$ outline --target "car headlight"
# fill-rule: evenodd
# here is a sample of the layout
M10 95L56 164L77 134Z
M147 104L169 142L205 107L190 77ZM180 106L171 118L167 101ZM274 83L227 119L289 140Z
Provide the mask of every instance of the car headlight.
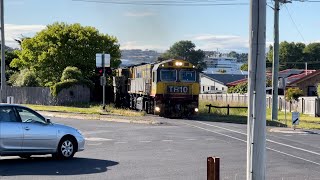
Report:
M155 107L155 111L158 112L160 112L160 107Z

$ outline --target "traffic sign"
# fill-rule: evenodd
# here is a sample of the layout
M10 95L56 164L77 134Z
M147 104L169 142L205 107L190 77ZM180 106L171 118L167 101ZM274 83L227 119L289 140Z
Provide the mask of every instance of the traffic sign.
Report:
M299 112L292 112L292 125L299 125L299 120L300 120L299 116Z
M100 84L101 86L105 86L107 84L106 77L102 76L100 78Z
M100 53L96 54L96 67L110 67L110 54L105 54ZM104 59L104 64L103 62ZM104 54L104 58L103 56Z

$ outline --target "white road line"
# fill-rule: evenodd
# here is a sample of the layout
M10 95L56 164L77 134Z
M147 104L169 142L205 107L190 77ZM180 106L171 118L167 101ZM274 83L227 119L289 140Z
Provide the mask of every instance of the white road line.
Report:
M301 148L297 147L282 143L268 139L266 139L266 141L272 143L288 147L294 149L310 153L316 155L320 156L320 153L316 152ZM228 131L237 133L247 136L247 134L237 131L221 127L205 123L197 121L195 122L197 122L201 124L202 124L218 128L223 129Z
M150 143L152 141L140 141L138 142L145 143Z
M164 142L172 142L174 140L161 140Z
M246 141L239 138L238 138L231 136L221 133L207 129L194 125L186 123L181 122L184 124L198 128L203 130L211 132L224 136L234 139L244 142L246 142Z
M205 123L199 121L195 121L198 123L203 124L205 125L214 127L222 129L233 132L245 135L248 135L245 133L243 133L239 131L229 129L218 126L213 125Z
M280 151L270 148L266 148L269 150L282 154L292 157L302 160L315 164L320 166L320 163L319 163L306 159L296 156L290 154Z
M197 139L193 139L192 138L188 139L184 139L187 141L195 141Z
M129 142L126 141L121 141L117 142L113 142L116 144L125 144Z
M90 146L95 146L102 145L102 143L98 143L94 144L87 144Z
M90 141L112 141L113 139L102 138L96 137L92 137L88 138L85 138L85 140Z
M277 152L281 154L287 155L288 156L293 157L297 159L304 160L304 161L312 163L320 166L320 163L315 162L307 159L301 158L303 157L296 156L280 151L270 148L267 147L267 149L272 151ZM201 129L207 131L211 132L224 136L241 141L242 142L246 142L246 140L244 140L228 135L214 131L207 129L194 125L186 123L182 123L184 124ZM287 146L291 147L292 148L305 151L310 153L318 155L316 154L320 154L315 152L299 148L293 146L287 145ZM282 145L286 145L281 143L279 144ZM226 130L228 130L227 128Z

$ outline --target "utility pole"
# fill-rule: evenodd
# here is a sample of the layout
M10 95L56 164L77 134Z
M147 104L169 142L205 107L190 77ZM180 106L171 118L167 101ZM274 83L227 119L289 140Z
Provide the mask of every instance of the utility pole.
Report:
M106 109L105 100L105 88L106 84L105 80L106 82L105 78L106 80L105 75L105 54L103 51L102 56L102 60L103 74L103 78L102 76L103 80L103 107L102 107L104 111Z
M278 82L279 62L279 15L280 5L279 0L275 0L274 13L274 38L273 55L273 59L272 78L273 87L272 90L272 116L271 120L278 120Z
M3 102L6 85L5 68L5 43L4 26L4 0L0 0L0 11L1 29L1 87L0 102Z
M248 85L248 116L247 139L247 180L265 180L265 170L266 166L265 164L266 142L266 66L265 59L266 37L266 0L250 0L250 19L249 41L250 45L248 66L249 70Z

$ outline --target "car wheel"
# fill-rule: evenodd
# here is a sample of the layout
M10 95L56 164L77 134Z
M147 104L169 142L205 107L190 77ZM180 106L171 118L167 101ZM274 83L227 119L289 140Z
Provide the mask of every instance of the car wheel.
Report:
M73 139L69 138L63 138L60 142L58 146L57 154L53 154L53 158L54 157L56 156L59 159L69 159L73 157L75 153L76 148Z
M31 157L31 155L21 155L18 157L25 159L30 159Z

